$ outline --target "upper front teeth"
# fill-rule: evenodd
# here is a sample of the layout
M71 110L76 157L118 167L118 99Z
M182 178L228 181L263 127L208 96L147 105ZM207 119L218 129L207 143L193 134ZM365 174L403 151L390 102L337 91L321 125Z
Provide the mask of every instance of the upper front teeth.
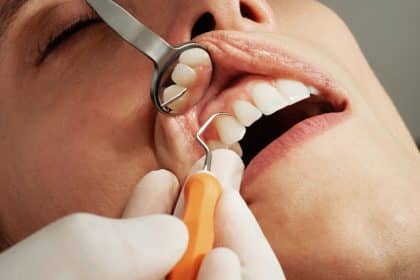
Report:
M312 86L309 86L307 87L310 93L310 94L315 95L319 95L320 93L320 91L316 88Z
M246 101L240 100L233 102L233 106L232 108L235 115L239 122L244 126L248 127L250 126L259 119L261 118L262 114L260 110L250 103Z
M220 139L223 143L227 145L231 145L241 140L244 136L246 132L246 131L245 127L240 124L237 120L237 119L231 116L220 116L215 122Z
M319 94L319 91L313 87L308 87L299 81L279 79L273 82L266 81L256 83L250 89L250 93L253 103L243 100L237 100L232 105L233 116L229 117L223 116L216 121L216 127L220 139L225 145L229 146L243 139L246 132L246 127L250 126L263 116L261 114L270 115L286 107L310 97L310 93Z
M265 82L262 82L255 85L252 89L252 95L254 103L261 112L266 115L270 115L283 108L289 105L288 100L277 91L276 88Z
M277 90L287 96L290 101L291 105L305 99L309 97L310 93L307 87L302 83L297 81L289 80L279 80L277 81L276 82L276 86Z

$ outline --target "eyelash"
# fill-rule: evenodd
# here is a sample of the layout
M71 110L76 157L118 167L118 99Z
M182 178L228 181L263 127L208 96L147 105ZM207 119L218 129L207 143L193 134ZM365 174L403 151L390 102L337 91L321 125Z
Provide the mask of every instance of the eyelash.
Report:
M85 28L93 24L98 23L103 21L99 17L91 15L86 15L80 17L72 23L63 28L59 31L52 34L46 41L46 43L39 45L38 50L38 55L37 64L42 63L50 54L53 51L62 44L69 39L74 35Z

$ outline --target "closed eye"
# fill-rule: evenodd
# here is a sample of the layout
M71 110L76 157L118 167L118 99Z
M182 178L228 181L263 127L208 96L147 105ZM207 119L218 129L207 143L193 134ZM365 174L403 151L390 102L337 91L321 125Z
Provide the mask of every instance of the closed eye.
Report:
M38 52L37 65L41 64L52 52L67 42L75 35L86 28L99 23L104 22L97 16L89 15L80 17L75 21L69 25L59 31L52 34L49 38L46 43L41 44L38 48Z

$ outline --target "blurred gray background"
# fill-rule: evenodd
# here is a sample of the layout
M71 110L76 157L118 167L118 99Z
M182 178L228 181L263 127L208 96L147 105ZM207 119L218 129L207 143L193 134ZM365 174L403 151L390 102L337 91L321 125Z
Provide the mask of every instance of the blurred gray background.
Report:
M320 0L341 16L356 36L370 64L393 100L420 148L420 92L419 88L420 82L420 0Z

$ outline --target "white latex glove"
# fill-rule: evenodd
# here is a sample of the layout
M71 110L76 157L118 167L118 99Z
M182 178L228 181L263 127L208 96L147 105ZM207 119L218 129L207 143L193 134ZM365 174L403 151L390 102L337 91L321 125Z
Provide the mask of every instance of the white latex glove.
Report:
M178 182L174 175L166 171L149 172L135 189L124 215L125 219L109 219L87 214L77 214L66 217L44 228L0 255L0 279L16 280L25 279L40 279L44 280L55 279L95 279L148 280L163 279L181 258L187 246L188 235L185 226L180 220L168 215L150 215L157 213L170 213L178 193ZM150 216L135 218L145 215Z
M255 218L242 198L239 193L240 186L244 168L242 161L235 153L229 150L215 150L213 154L212 171L219 180L223 188L223 193L219 201L216 209L215 220L216 242L215 247L220 247L211 251L204 259L198 275L198 280L235 280L239 279L250 280L262 279L267 280L274 280L285 279L282 269L272 249L259 226ZM184 204L182 195L175 210L175 214L179 216L183 212ZM193 166L192 172L202 169L204 159L202 159Z

